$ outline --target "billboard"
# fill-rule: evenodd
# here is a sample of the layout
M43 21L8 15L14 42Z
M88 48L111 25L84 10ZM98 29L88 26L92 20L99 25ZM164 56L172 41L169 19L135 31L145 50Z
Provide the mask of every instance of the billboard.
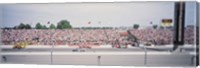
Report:
M161 26L166 27L172 26L172 24L173 20L171 19L162 19L161 24Z

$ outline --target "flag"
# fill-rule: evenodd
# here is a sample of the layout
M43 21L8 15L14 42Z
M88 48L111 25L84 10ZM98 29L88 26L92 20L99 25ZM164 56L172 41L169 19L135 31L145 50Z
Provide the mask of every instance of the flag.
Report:
M153 24L151 20L150 24Z
M88 23L89 24L91 24L90 20Z
M48 24L50 24L49 20L47 23Z

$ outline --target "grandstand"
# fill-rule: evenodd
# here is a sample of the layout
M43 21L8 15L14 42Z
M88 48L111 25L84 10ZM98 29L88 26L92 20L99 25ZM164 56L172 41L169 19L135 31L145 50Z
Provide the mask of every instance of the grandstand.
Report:
M51 44L58 45L111 45L118 40L120 44L128 44L132 42L126 39L129 39L127 38L123 39L122 33L125 32L127 32L127 30L116 29L116 28L114 29L61 29L63 30L57 29L44 29L46 30L40 29L3 29L2 32L1 37L2 35L2 41L4 45L13 45L17 43L18 42L25 42L29 45L53 45ZM155 29L151 28L153 29L129 29L129 30L133 36L134 35L138 39L140 43L151 41L155 41L154 45L165 45L172 44L173 40L173 29ZM194 29L191 27L186 27L185 34L185 44L194 44Z

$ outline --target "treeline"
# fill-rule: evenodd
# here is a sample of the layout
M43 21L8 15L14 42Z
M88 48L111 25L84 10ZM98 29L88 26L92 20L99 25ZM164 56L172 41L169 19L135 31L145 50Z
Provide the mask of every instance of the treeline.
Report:
M133 28L135 29L139 29L140 25L138 24L133 24ZM152 28L157 29L158 27L158 25L152 25ZM159 28L164 28L162 26Z
M61 20L61 21L56 24L58 25L55 25L49 22L46 24L50 24L50 25L48 28L47 26L42 24L39 22L34 26L36 27L31 27L31 25L29 24L20 23L18 26L13 27L13 29L67 29L72 28L72 27L69 21L65 20Z
M48 26L44 25L39 22L33 27L32 28L30 24L28 24L20 23L19 25L9 28L5 27L4 29L68 29L72 28L72 27L69 21L67 20L63 20L59 21L55 26L53 23L48 22L46 23L50 25ZM112 29L115 27L76 27L73 29ZM152 24L152 28L157 29L158 28L163 29L164 27L163 26L153 25ZM138 24L133 24L133 29L139 29L140 27L140 25ZM169 27L167 28L171 28L173 27Z
M113 27L80 27L82 28L78 28L81 29L113 29Z
M167 28L172 29L174 27L170 26L164 27L164 26L152 25L151 27L154 29L162 29ZM133 29L139 29L140 25L138 24L133 24Z

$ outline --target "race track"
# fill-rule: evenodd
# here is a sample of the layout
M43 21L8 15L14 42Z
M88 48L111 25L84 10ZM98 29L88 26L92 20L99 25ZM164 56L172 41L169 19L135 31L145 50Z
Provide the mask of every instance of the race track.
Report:
M33 48L17 49L7 48L3 48L1 52L2 56L1 62L3 63L26 64L52 64L77 65L105 65L130 66L195 66L195 59L194 49L192 48L184 48L183 51L178 53L170 52L171 48L163 47L154 48L152 47L147 48L139 47L134 47L125 49L109 48L102 48L82 49L78 49L78 51L73 51L74 49L76 50L76 48L58 48L54 47L56 48Z

